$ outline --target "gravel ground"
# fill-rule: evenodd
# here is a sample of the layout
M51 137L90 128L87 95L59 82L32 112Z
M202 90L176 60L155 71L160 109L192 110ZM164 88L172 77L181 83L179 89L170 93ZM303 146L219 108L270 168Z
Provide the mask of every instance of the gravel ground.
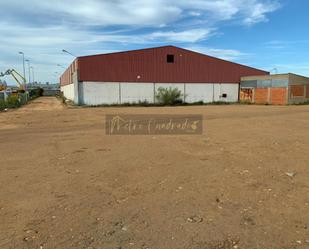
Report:
M149 108L65 108L56 98L40 98L17 110L0 113L0 248L56 249L127 249L274 249L309 248L309 106L264 106L244 105ZM200 136L107 136L104 132L104 115L113 113L132 114L202 114L204 118L204 134Z

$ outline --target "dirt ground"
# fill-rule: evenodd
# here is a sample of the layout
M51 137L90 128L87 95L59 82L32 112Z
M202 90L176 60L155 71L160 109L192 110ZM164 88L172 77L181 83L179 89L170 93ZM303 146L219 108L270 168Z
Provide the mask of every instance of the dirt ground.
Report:
M149 108L65 108L56 98L40 98L17 110L0 113L0 248L53 249L147 249L276 249L309 248L309 106L248 106L244 105ZM204 134L200 136L106 136L104 130L104 115L109 113L136 114L204 114Z

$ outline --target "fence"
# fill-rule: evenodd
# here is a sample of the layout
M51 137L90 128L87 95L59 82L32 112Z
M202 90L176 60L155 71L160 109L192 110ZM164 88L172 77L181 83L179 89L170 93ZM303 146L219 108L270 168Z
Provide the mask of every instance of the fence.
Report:
M1 93L0 91L0 101L5 101L6 99L6 94L3 90Z
M2 91L1 93L0 91L0 111L4 110L8 108L15 108L19 107L28 103L30 99L29 94L28 92L22 93L15 93Z

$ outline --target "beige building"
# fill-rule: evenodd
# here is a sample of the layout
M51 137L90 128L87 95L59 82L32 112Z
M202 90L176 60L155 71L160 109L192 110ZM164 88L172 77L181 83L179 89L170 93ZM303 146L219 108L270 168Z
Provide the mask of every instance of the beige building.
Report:
M309 101L309 78L307 77L289 73L290 74L281 74L261 76L250 76L241 78L240 91L240 101L245 101L258 104L273 104L277 105L294 104L301 103Z

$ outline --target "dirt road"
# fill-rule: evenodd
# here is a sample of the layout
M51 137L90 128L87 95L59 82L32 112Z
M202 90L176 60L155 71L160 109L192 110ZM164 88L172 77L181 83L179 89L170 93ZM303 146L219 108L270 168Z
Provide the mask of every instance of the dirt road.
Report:
M65 108L55 98L41 98L20 109L0 114L0 248L53 249L87 248L98 249L214 249L272 249L309 248L309 106L244 106L240 105L164 108ZM109 113L139 114L204 114L204 136L106 136L104 132L104 115Z

